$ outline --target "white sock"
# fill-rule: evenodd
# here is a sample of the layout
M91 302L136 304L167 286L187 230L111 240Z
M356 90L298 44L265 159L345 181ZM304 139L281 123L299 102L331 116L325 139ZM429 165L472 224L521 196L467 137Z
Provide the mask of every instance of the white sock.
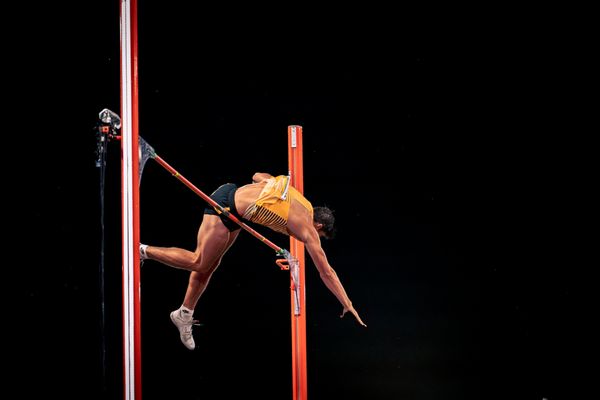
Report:
M190 309L182 305L179 310L180 310L180 316L185 319L191 319L193 316L194 309Z
M148 246L149 245L141 244L140 245L140 255L142 259L146 259L147 257L146 250Z

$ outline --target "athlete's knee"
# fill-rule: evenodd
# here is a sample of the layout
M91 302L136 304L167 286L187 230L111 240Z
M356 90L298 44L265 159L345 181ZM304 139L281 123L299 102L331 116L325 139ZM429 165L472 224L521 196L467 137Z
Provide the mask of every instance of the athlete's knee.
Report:
M196 272L202 275L211 275L214 271L220 264L222 256L215 261L210 261L208 258L198 257L196 262L193 263L190 267L191 270Z
M193 271L200 272L202 268L202 260L203 258L200 250L196 248L196 250L189 266L189 268Z
M191 274L190 275L190 281L205 282L209 280L212 274L212 272L208 270L204 269L193 269Z
M190 266L190 270L191 270L198 273L204 273L208 272L208 270L205 265L201 262L198 262L191 265Z

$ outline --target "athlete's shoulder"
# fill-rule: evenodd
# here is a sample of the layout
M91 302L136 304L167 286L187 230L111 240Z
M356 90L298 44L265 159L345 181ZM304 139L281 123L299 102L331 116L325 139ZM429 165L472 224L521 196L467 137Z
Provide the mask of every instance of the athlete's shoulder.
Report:
M273 177L271 174L262 172L257 172L253 174L252 181L255 183L259 183L267 180L273 178Z

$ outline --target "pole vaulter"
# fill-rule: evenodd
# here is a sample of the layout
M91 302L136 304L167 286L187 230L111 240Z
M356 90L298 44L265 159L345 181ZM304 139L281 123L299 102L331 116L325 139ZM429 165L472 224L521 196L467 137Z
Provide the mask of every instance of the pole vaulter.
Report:
M277 256L284 257L276 260L276 264L283 270L290 270L292 281L292 290L294 294L294 315L300 315L301 308L299 290L298 259L291 254L288 250L277 245L235 216L227 209L223 207L198 188L182 175L155 152L154 148L147 143L142 137L139 137L140 149L140 176L147 159L151 158L168 171L181 182L222 214L237 224L242 228L274 250Z

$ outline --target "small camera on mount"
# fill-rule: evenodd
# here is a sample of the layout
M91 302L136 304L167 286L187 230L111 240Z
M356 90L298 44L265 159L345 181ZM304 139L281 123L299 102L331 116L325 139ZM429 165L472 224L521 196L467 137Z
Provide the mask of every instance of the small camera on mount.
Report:
M96 167L102 167L105 163L106 142L113 139L120 139L118 131L121 127L121 120L119 115L106 108L99 113L99 122L97 128L97 148L96 152L97 154Z

